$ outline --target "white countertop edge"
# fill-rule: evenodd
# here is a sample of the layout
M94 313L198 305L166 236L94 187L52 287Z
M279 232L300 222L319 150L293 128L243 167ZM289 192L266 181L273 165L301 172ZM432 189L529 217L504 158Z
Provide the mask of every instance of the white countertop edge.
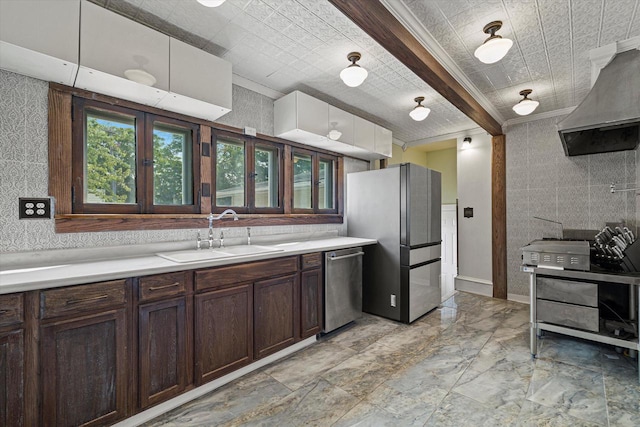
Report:
M0 294L52 288L148 275L213 267L278 258L312 252L325 251L376 244L377 240L351 237L336 237L327 239L304 241L284 247L284 251L257 254L214 260L209 260L185 263L178 263L153 255L149 255L112 260L72 263L66 263L62 265L9 270L0 272Z

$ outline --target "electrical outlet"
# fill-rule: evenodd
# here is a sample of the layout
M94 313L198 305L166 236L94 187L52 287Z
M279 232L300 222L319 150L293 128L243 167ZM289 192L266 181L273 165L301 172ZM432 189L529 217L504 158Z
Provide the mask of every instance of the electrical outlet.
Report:
M391 307L396 307L396 296L395 294L391 294L390 299L390 303Z
M47 219L52 217L52 203L50 198L19 198L19 219Z

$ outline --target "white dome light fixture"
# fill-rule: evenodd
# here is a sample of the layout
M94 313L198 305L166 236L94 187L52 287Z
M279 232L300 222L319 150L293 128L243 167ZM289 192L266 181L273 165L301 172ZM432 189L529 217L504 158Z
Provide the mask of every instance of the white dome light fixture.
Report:
M340 77L345 84L350 87L356 87L363 83L367 76L368 76L368 72L363 68L359 66L356 62L361 59L361 54L358 52L352 52L347 55L348 60L353 63L341 71Z
M512 107L517 114L522 116L527 115L533 112L538 106L540 102L528 98L528 95L532 93L532 89L526 89L519 92L520 95L524 97L524 98L520 100L517 104Z
M124 71L124 74L127 79L135 82L141 84L152 87L156 82L156 78L151 74L141 69L128 69Z
M335 141L336 140L337 140L342 136L342 132L336 129L332 129L328 134L328 138Z
M502 59L507 53L513 45L513 41L509 39L504 38L494 33L500 29L502 25L502 21L492 21L483 28L483 31L491 36L480 46L475 50L474 55L477 58L482 62L486 64L492 64Z
M409 114L412 119L416 121L421 121L427 118L430 112L430 109L420 104L426 99L422 96L416 98L413 100L419 104L414 108Z
M223 4L226 0L197 0L198 2L204 6L209 7L217 7Z

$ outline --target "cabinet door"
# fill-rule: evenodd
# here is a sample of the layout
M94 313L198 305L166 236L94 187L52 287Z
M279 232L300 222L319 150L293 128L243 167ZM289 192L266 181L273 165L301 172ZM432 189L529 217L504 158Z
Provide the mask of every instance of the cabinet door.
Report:
M41 327L42 395L42 425L69 426L89 426L110 424L126 416L127 378L128 380L126 313L124 308L73 319L54 322Z
M322 328L323 311L322 296L322 271L320 268L301 272L300 295L300 320L301 322L300 335L303 340L320 332Z
M18 330L5 333L0 333L0 425L7 426L20 426L24 425L23 415L24 377L24 363L23 330Z
M371 122L357 116L354 116L354 144L355 146L366 150L370 152L374 152L375 148L375 125Z
M195 369L196 381L198 385L205 383L235 370L250 363L253 359L253 304L252 285L248 284L206 293L195 296Z
M375 126L374 149L375 153L381 154L387 157L392 157L392 133L391 131L376 124Z
M255 328L254 339L255 355L257 359L276 352L294 343L298 333L298 322L299 312L296 308L298 299L298 274L254 283L254 308Z
M188 383L187 378L187 364L192 357L187 347L188 337L188 330L185 306L185 297L171 300L147 304L139 307L139 391L140 407L144 408L175 396L184 391Z

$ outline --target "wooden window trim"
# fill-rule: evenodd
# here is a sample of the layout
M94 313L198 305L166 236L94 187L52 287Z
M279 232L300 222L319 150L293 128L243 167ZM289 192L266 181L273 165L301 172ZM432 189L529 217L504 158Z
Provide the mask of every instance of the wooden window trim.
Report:
M72 96L100 101L113 106L120 106L200 125L200 141L210 143L210 150L214 149L215 140L212 136L213 132L225 131L243 138L242 129L187 116L88 91L51 82L49 86L48 117L49 149L48 153L49 175L49 194L56 199L55 221L57 233L201 228L206 228L208 212L206 208L211 206L215 192L215 186L211 179L207 177L207 168L210 176L213 159L213 152L210 157L201 156L200 168L201 176L201 184L210 184L211 197L201 197L201 214L136 214L73 214L72 197L73 174L72 169ZM284 154L283 177L284 194L283 198L284 214L240 214L238 221L223 219L220 225L227 227L301 225L312 224L343 224L343 179L342 172L343 156L320 148L314 152L337 157L338 163L337 182L337 214L299 214L292 212L290 187L284 184L290 179L291 153L293 149L306 149L304 145L268 135L258 134L260 141L271 142L282 145Z
M111 105L98 101L81 98L72 99L73 131L72 165L73 175L72 198L73 213L82 214L127 214L144 213L148 214L163 213L185 214L190 213L200 213L200 203L198 199L200 187L200 157L199 126L189 122L120 106ZM85 184L84 167L85 149L84 145L86 116L87 110L103 112L107 116L115 116L119 115L135 118L136 146L136 204L85 203L83 188ZM154 176L153 164L149 164L146 160L153 160L153 145L152 141L155 124L164 124L181 128L191 132L192 157L192 187L193 203L189 205L154 205L154 188L153 184Z
M292 190L290 195L291 199L291 213L306 214L337 215L342 213L342 192L338 190L338 186L343 186L342 172L342 163L338 161L339 157L322 153L307 149L293 148L291 154L291 163L294 155L299 154L311 156L312 168L311 184L312 198L312 209L302 208L294 208L294 193ZM334 209L318 209L319 199L319 193L318 189L319 183L319 164L320 160L326 160L333 161L334 169L334 190L333 194L334 202ZM292 172L289 181L289 185L293 190L293 182L294 176Z
M233 142L244 144L245 156L245 178L244 182L245 194L245 206L218 206L215 204L216 194L216 175L212 176L213 185L212 188L212 212L217 213L221 213L226 209L230 208L238 213L259 214L285 214L284 191L284 170L285 166L284 161L284 145L257 137L250 137L226 130L214 130L212 146L213 151L212 160L212 169L216 171L217 159L217 139L219 138ZM278 149L278 165L279 169L278 184L279 206L273 208L255 207L255 176L251 175L255 172L255 151L256 147L261 147L274 149Z

